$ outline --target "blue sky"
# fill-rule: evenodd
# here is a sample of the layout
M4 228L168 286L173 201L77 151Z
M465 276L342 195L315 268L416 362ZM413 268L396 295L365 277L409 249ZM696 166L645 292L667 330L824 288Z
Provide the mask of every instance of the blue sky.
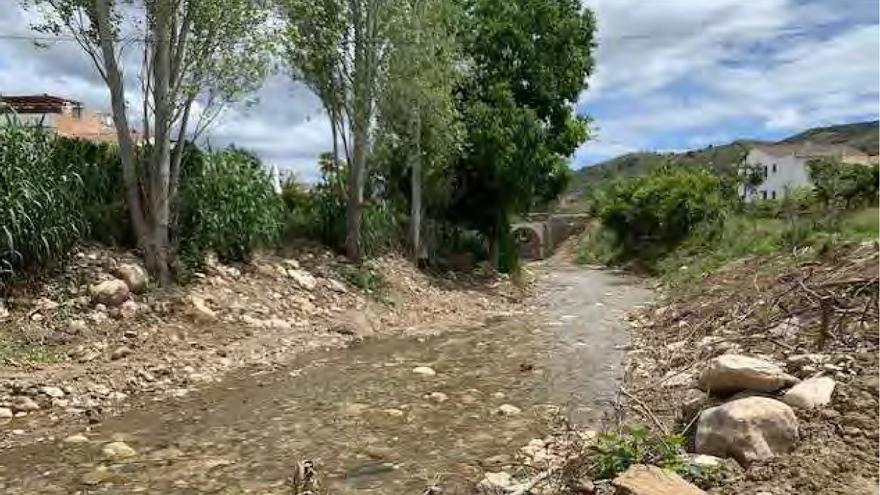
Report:
M877 119L880 78L878 4L876 0L797 1L793 0L587 0L587 4L596 12L599 27L596 71L578 103L577 111L594 119L593 139L581 146L573 158L573 167L588 165L626 152L642 150L681 150L726 143L739 138L779 139L813 126Z
M578 111L593 118L593 138L579 148L570 161L575 169L634 150L672 151L726 143L739 138L779 139L813 126L877 119L880 77L880 31L877 0L581 0L595 11L598 24L597 67L576 104ZM318 178L317 156L330 148L329 124L316 97L284 76L274 76L258 92L256 105L229 109L207 135L212 145L235 143L258 153L264 160L294 172L303 180L312 181ZM0 92L7 94L48 93L79 100L100 111L109 108L107 91L90 62L73 43L55 42L42 49L25 39L0 39ZM16 5L0 11L0 33L27 37L33 14ZM139 54L132 54L126 65L131 101L138 101L136 76Z

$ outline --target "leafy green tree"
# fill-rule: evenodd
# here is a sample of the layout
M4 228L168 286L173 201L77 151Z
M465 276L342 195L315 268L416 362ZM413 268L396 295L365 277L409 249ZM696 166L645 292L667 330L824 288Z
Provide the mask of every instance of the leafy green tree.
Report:
M427 207L432 210L441 205L446 196L449 162L455 157L460 145L461 128L452 92L456 76L454 65L458 55L454 29L459 17L457 6L448 0L404 0L402 11L393 36L394 48L390 55L387 80L378 104L380 121L375 162L389 183L392 196L396 187L408 194L410 209L409 239L413 257L417 258L421 250L422 217L425 209L423 205L423 189L427 188ZM408 184L399 184L408 177Z
M466 58L462 62L465 74L457 88L459 107L467 130L462 155L454 169L455 182L450 219L480 230L488 238L493 262L499 260L499 242L509 238L509 216L550 200L563 190L569 176L566 160L587 137L587 119L574 114L572 109L592 70L595 22L592 12L575 0L462 0L464 16L461 40Z
M253 89L264 77L268 65L267 38L269 31L265 26L269 11L261 0L23 0L24 4L40 8L45 21L34 28L43 32L71 36L91 59L109 91L122 164L127 203L134 231L149 271L165 286L171 282L170 264L172 255L170 232L174 222L173 206L176 200L181 165L187 137L192 141L217 117L223 106ZM120 53L131 46L143 46L141 99L142 138L152 145L139 150L132 132L133 113L126 103L125 70ZM192 114L197 102L200 112Z
M359 261L363 255L362 228L368 157L372 149L376 118L376 105L386 77L389 57L394 45L392 34L401 14L402 0L278 0L286 23L285 38L289 63L303 78L323 101L333 123L334 140L338 130L347 156L346 253L351 260Z
M867 204L876 204L878 199L878 179L880 175L878 171L878 165L866 165L855 163L846 163L833 158L809 160L808 165L811 180L818 199L826 206L838 206L846 209Z

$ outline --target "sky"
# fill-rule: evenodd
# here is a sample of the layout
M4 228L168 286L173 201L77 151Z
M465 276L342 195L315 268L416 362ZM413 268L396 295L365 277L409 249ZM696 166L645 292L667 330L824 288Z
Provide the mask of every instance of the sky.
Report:
M671 151L723 144L739 138L778 139L815 126L877 119L880 101L880 30L877 0L583 0L595 13L598 25L595 69L575 105L578 113L592 118L592 136L571 156L571 166L578 169L627 152L646 150ZM305 88L281 74L270 77L249 104L229 108L206 134L209 144L218 147L232 143L254 151L264 159L308 182L318 179L317 155L330 149L329 123L317 98ZM20 8L16 0L0 0L11 8L0 9L0 93L9 95L49 93L81 101L95 110L109 110L109 95L90 61L72 41L57 41L35 46L28 27L35 15ZM135 91L136 54L129 54L129 89Z

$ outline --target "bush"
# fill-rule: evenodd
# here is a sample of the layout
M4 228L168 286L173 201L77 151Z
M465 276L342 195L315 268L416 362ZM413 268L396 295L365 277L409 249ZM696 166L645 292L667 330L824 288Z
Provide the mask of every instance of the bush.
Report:
M817 197L827 206L841 207L845 209L866 206L876 206L878 199L878 180L880 180L880 171L877 164L867 165L840 162L840 160L826 158L812 160L808 162L811 181L813 182Z
M54 139L39 128L19 125L14 119L2 117L8 119L0 128L0 196L0 211L3 215L0 229L0 283L7 281L18 271L42 268L64 257L72 246L83 237L87 229L82 207L85 196L82 180L75 162L54 159Z
M247 260L255 248L275 242L279 237L282 230L284 213L281 199L272 189L269 175L260 165L254 165L252 157L232 149L207 154L201 170L194 171L181 181L180 216L179 220L180 236L180 248L185 262L200 263L207 251L214 251L220 259L230 261Z
M613 233L624 258L654 259L670 251L699 228L705 233L720 231L728 205L722 194L720 179L707 170L690 167L664 166L646 175L628 178L617 183L608 190L597 212L605 227Z
M688 467L683 458L683 437L676 435L668 435L664 436L652 434L645 428L636 426L629 426L621 433L604 433L599 436L596 448L598 452L596 461L595 474L597 479L606 479L613 478L635 464L652 464L679 473L687 472Z

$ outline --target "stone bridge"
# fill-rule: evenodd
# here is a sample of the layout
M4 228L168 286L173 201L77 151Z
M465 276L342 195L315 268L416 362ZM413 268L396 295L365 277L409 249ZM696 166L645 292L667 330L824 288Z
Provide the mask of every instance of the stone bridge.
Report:
M584 228L589 220L589 215L578 213L567 214L529 213L523 217L521 221L511 225L511 232L519 246L521 257L534 260L543 259L550 256L557 246L573 234L578 232Z

